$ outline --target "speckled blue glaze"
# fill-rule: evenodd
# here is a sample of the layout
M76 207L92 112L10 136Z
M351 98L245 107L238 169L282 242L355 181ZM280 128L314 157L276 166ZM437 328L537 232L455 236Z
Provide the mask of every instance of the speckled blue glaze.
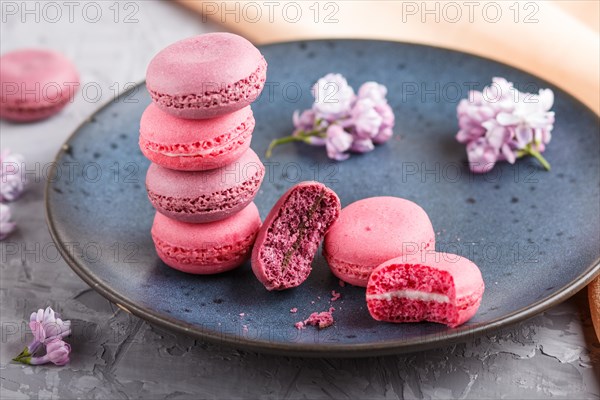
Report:
M342 163L329 162L324 150L296 143L275 149L273 158L264 161L268 172L255 201L263 218L286 189L299 181L316 179L335 189L344 206L361 198L382 195L400 196L417 202L428 212L438 236L437 250L463 254L479 264L487 287L478 314L464 326L452 330L430 322L398 325L376 322L369 317L362 288L339 286L320 253L315 260L313 273L301 287L283 292L268 293L253 275L249 263L234 271L216 276L192 276L170 269L157 258L149 232L154 212L145 194L144 177L149 163L138 149L139 118L150 100L143 84L112 102L82 125L57 156L53 178L47 188L47 211L50 230L68 264L92 287L124 308L155 323L234 346L292 355L355 356L410 351L473 338L477 334L524 319L573 294L597 273L600 254L600 138L598 117L569 95L531 75L485 59L443 49L398 43L355 40L300 42L267 46L261 49L269 64L268 84L253 108L257 123L251 146L261 156L272 139L292 132L291 112L311 105L310 88L316 79L331 71L344 74L354 88L371 79L388 86L388 98L396 114L396 135L389 143L368 154L353 157ZM495 76L504 76L521 90L536 91L541 87L552 87L556 96L554 108L557 118L552 142L545 154L554 169L546 173L532 160L520 160L514 165L500 164L488 175L472 176L468 171L464 146L456 142L456 103L467 94L468 86L480 89ZM334 305L335 325L324 330L294 328L294 323ZM339 301L330 302L332 289L343 294ZM297 306L297 314L288 311Z

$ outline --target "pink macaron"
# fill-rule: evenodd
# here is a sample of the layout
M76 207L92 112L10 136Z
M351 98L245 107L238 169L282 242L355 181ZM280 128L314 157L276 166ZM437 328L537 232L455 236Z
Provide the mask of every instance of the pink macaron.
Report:
M150 201L159 212L169 217L180 221L194 223L204 223L217 221L228 217L246 207L255 197L262 182L265 172L264 166L256 154L252 149L248 149L238 160L227 166L207 171L186 172L168 169L155 164L151 164L146 175L146 187Z
M193 224L175 220L157 212L152 227L151 233L158 256L170 267L185 272L195 274L215 274L233 269L241 265L249 258L252 247L261 224L259 213L255 203L250 203L246 208L226 219L206 224Z
M141 116L139 145L143 154L154 163L170 169L186 171L200 171L218 168L232 163L244 154L249 147L255 122L250 106L245 107L230 114L207 120L193 120L177 118L160 110L156 105L150 104Z
M432 251L418 255L402 256L385 262L373 270L368 281L366 295L368 310L373 318L380 321L397 322L412 322L427 321L445 324L451 327L459 326L473 317L479 308L485 287L480 270L473 262L457 255L445 253L437 253Z
M66 106L73 98L80 83L78 73L74 65L60 53L54 51L37 49L29 49L10 52L0 57L0 88L1 92L0 107L0 118L17 122L29 122L44 119L56 114Z
M421 251L435 248L435 234L431 223L425 211L418 205L408 200L395 197L373 197L357 201L349 205L342 210L339 218L325 237L324 246L324 254L333 274L344 281L357 286L366 286L369 276L374 268L388 260L406 254L415 254Z
M176 42L159 52L151 61L148 67L146 77L146 85L154 102L164 111L179 118L200 119L212 118L236 111L247 106L257 98L263 89L266 79L267 63L259 50L243 37L229 33L219 32L199 35Z
M271 210L259 232L252 254L252 269L259 281L269 290L281 290L298 286L307 279L312 269L311 265L321 240L330 227L338 217L341 208L339 199L335 193L324 185L318 182L301 182L288 190L278 201Z

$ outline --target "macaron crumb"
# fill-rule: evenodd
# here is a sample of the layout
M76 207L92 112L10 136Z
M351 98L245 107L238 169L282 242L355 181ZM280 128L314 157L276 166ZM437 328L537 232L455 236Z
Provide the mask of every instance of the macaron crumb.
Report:
M341 297L341 293L337 292L334 290L332 290L331 293L332 296L330 300L332 301L332 302L337 300Z
M315 326L319 329L324 329L334 324L334 319L332 314L335 309L334 307L330 307L328 311L318 312L313 312L306 320L297 322L294 326L298 329L304 329L308 325Z
M346 285L346 283L344 281L340 279L339 282L339 286L341 287L345 287Z
M247 333L248 331L248 327L247 325L243 325L242 328L244 333Z
M245 315L245 313L240 313L239 315L240 317L244 317Z
M298 309L295 307L291 309L290 308L290 313L297 313Z

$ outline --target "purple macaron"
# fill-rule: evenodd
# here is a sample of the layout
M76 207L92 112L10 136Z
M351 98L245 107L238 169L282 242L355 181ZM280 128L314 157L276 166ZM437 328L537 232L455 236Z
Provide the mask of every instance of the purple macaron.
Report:
M238 160L224 167L206 171L199 171L189 172L168 169L152 163L147 171L146 184L149 200L158 211L166 216L179 221L193 223L207 223L224 219L238 212L248 205L256 196L265 174L265 167L252 149L248 149Z
M203 119L212 118L230 113L247 106L259 96L264 86L266 79L267 63L259 50L243 37L231 33L217 32L191 37L177 42L160 51L151 61L148 67L146 77L146 86L155 104L163 111L179 118L194 119Z
M55 51L40 49L24 49L6 53L0 57L0 118L17 122L29 122L41 120L57 114L61 110L72 100L80 83L79 75L74 65L63 55Z

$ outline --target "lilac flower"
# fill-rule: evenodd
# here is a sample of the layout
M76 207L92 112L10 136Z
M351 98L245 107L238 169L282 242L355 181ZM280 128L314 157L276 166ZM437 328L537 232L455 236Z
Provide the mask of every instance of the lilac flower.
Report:
M48 343L46 347L46 355L39 357L26 357L18 361L26 364L37 365L45 364L51 362L56 365L61 366L66 364L70 361L69 357L71 350L71 348L69 344L59 339L55 339Z
M363 99L359 99L351 110L351 116L354 124L356 135L358 139L370 139L374 137L378 134L383 121L382 117L376 110L374 101L368 98Z
M293 115L293 123L296 128L292 134L294 137L302 137L306 143L318 146L324 146L326 142L325 138L320 136L314 136L309 133L319 128L319 125L324 125L323 123L319 123L316 119L315 112L309 108L301 113L296 110Z
M537 95L519 93L519 98L512 113L500 112L496 118L499 124L513 130L518 149L525 149L532 141L538 147L538 151L543 152L547 143L551 140L551 132L553 128L554 120L554 112L550 111L554 101L554 97L553 92L549 89L541 89Z
M354 138L354 139L350 148L350 151L358 153L364 153L372 151L374 148L374 144L372 140L370 139L366 139Z
M393 136L393 128L395 124L395 116L391 107L386 103L381 103L377 105L376 104L375 109L379 114L382 118L382 123L380 126L379 132L372 138L374 143L379 144L385 143L388 140Z
M393 136L393 132L392 128L386 128L388 127L381 129L379 133L372 139L372 142L376 144L382 144L386 142Z
M527 155L535 157L549 171L550 166L541 154L551 139L551 133L554 121L554 113L549 111L553 104L553 92L549 89L541 89L538 95L534 95L517 91L511 83L502 78L494 78L492 84L481 92L475 91L470 92L468 100L461 100L457 108L457 114L459 125L459 130L456 137L459 142L467 144L467 152L472 172L481 173L489 171L497 161L505 160L513 164L517 158ZM483 169L482 164L487 165Z
M468 143L467 146L467 153L471 171L477 173L485 173L492 169L497 159L498 154L497 149L490 145L486 139L482 137Z
M24 162L23 156L19 154L13 153L7 148L0 153L0 201L14 201L22 194L26 182L21 173L21 169Z
M330 125L327 129L326 147L327 153L329 158L339 161L342 161L348 158L350 154L344 153L349 150L352 145L353 141L352 135L348 133L339 125Z
M71 322L61 320L59 314L54 312L54 311L51 307L47 307L45 310L41 309L31 314L29 326L32 331L35 340L44 343L57 339L61 339L67 336L71 333Z
M392 137L395 120L394 114L386 99L387 91L386 87L376 82L366 82L360 88L357 96L341 74L329 74L317 81L312 90L315 101L311 108L301 112L295 111L293 115L294 130L291 136L274 139L270 144L266 153L267 159L272 153L273 148L279 145L296 141L318 146L325 146L329 157L338 161L346 160L349 156L348 152L363 153L372 151L376 144L383 144Z
M11 212L9 206L8 206L0 202L0 241L5 239L15 229L16 225L15 223L11 221Z
M33 364L36 357L31 358L41 346L45 345L48 347L50 343L61 342L64 337L68 336L71 332L71 322L67 320L61 320L59 314L55 312L50 306L45 309L41 309L31 314L30 319L29 326L35 339L13 360ZM47 361L41 363L49 362Z
M381 104L387 104L387 98L386 100L387 92L387 88L383 85L376 82L366 82L359 88L358 95L358 99L369 99L373 101L376 105Z
M311 90L315 101L312 108L316 115L317 119L323 119L329 122L333 122L336 120L347 117L350 109L356 97L352 88L341 74L333 74L331 73L318 80Z
M316 122L315 113L312 109L308 109L300 113L297 109L293 114L293 122L295 129L294 133L299 132L305 132L314 129L315 123Z

